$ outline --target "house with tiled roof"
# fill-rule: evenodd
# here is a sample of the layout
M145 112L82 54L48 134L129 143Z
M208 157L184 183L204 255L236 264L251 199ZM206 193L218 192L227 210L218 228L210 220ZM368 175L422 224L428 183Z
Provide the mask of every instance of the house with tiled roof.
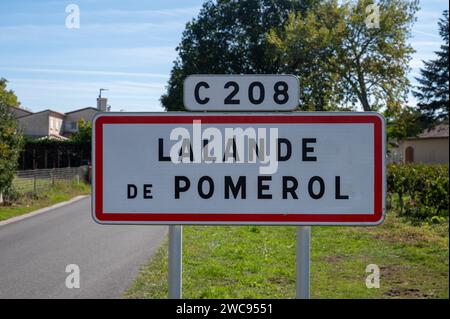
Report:
M433 128L425 130L416 136L408 138L400 142L398 149L403 163L424 163L428 164L449 163L449 124L439 124Z

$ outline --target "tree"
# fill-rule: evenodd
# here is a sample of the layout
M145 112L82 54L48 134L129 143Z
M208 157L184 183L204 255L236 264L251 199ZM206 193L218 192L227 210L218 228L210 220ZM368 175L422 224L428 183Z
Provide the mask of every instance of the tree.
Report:
M80 119L78 122L78 132L74 133L71 137L71 140L82 143L89 143L90 145L92 138L92 123L89 121L85 121L84 119Z
M399 111L386 109L383 113L386 120L387 134L387 140L390 142L397 142L409 137L415 136L423 130L419 124L419 120L420 114L415 108L409 106L405 106Z
M313 10L308 11L307 15L290 14L288 21L281 32L275 29L271 30L268 35L268 41L272 46L273 55L284 67L285 72L298 74L301 84L301 103L310 109L319 104L319 109L325 109L333 106L329 104L355 108L359 103L365 111L378 110L383 107L400 109L406 98L409 82L407 78L408 64L414 49L407 43L418 7L417 0L380 0L375 6L371 0L360 0L348 1L328 0L322 2Z
M17 97L13 91L11 90L7 90L6 87L8 81L4 78L0 78L0 104L3 105L7 106L18 107L20 106L20 102L19 102Z
M6 87L1 86L0 89L0 202L3 202L3 194L9 191L13 180L24 141L23 136L18 126L18 123L9 108L8 102L18 105L17 97L13 96L14 94L10 91L6 91Z
M184 110L183 99L183 81L189 74L227 74L260 73L264 74L278 73L280 65L267 54L267 41L265 34L270 28L281 29L288 16L289 12L298 12L302 14L309 8L313 6L319 0L305 0L301 1L283 0L247 0L243 1L227 0L208 0L204 4L197 18L188 23L183 33L181 42L177 49L179 55L174 64L168 84L166 93L160 99L165 109L171 111Z
M418 108L422 115L420 119L424 127L428 128L443 121L448 121L449 117L449 62L448 58L449 52L449 23L448 10L444 10L443 15L438 24L440 32L439 32L444 41L439 51L435 52L437 59L429 61L423 61L425 68L421 69L421 77L416 79L419 83L418 90L413 92L414 96L419 100Z

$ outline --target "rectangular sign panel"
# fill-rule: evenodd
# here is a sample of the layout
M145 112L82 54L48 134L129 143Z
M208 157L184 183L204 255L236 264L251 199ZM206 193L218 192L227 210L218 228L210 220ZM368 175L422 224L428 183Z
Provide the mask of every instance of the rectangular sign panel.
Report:
M187 77L184 83L184 105L188 110L197 111L286 111L293 110L298 106L299 100L299 82L297 77L293 75L192 75Z
M93 218L100 223L153 224L275 224L308 225L375 225L382 222L385 208L385 126L383 117L376 113L322 113L315 113L216 114L190 113L104 113L95 118L93 125Z

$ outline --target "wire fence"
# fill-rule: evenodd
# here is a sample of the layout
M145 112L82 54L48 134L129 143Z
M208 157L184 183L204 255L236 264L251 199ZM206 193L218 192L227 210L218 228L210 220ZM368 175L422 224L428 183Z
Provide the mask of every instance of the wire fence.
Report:
M90 168L87 166L81 166L79 167L71 167L63 168L45 169L27 170L17 171L12 184L14 190L21 194L30 193L35 193L47 190L57 183L59 181L65 181L86 182L90 181Z

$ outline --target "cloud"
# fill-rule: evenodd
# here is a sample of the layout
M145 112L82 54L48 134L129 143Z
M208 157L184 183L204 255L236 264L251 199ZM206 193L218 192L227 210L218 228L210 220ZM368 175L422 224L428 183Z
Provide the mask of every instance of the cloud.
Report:
M113 76L141 77L157 78L168 79L168 74L150 73L129 72L111 71L87 70L61 69L34 68L10 67L1 67L2 70L5 71L24 72L54 74L82 75L86 75Z
M42 34L48 36L66 35L78 33L78 34L90 32L95 33L122 34L149 31L178 31L183 29L186 24L178 20L161 22L156 23L144 22L140 23L136 22L124 22L86 23L80 22L80 29L69 29L65 28L64 20L59 24L45 25L29 24L6 26L0 26L0 32L5 36L13 34L20 35Z
M428 47L439 48L442 43L438 41L413 41L410 43L414 46L412 47L420 47L418 46L424 47Z
M193 7L173 8L153 10L121 10L115 9L100 11L88 11L82 13L92 16L101 16L130 17L134 18L141 17L158 17L165 16L170 17L189 16L193 16L197 14L200 10L202 6L191 6Z
M109 102L114 110L118 110L123 109L129 111L162 111L159 100L164 91L165 82L159 82L117 81L112 80L108 81L99 81L53 80L35 79L9 78L9 87L15 91L24 106L28 107L34 111L51 108L57 111L66 112L82 106L95 105L95 99L98 93L99 88L103 87L109 89L106 95L109 99Z
M120 81L111 80L107 81L85 81L67 80L63 81L59 80L33 79L12 78L8 78L9 85L19 87L27 87L25 88L44 90L47 94L51 95L53 91L62 91L74 93L75 92L97 92L99 88L107 86L110 92L124 92L120 94L131 95L137 93L159 92L164 89L164 82L156 82L152 83L146 82Z
M413 34L414 33L422 35L425 35L429 37L440 39L442 38L438 35L440 34L435 34L431 33L418 30L413 30Z
M25 67L24 62L31 63L38 68L47 69L54 68L63 69L96 70L100 69L113 70L124 70L137 73L147 73L148 70L152 70L151 74L169 74L172 63L176 58L177 54L173 46L137 47L122 48L106 47L91 47L86 46L77 48L63 47L53 50L42 49L31 52L26 50L20 50L16 53L0 52L0 63L7 61L9 66L14 67Z
M80 5L80 16L91 20L108 18L109 19L124 19L128 18L134 20L141 18L163 18L167 17L171 18L184 16L191 17L196 15L200 10L202 6L197 6L173 8L146 10L124 10L118 9L96 10L87 10L85 5ZM12 21L27 21L45 18L45 20L58 19L62 17L66 17L65 7L59 3L51 12L49 7L45 12L16 11L8 13L8 18Z

